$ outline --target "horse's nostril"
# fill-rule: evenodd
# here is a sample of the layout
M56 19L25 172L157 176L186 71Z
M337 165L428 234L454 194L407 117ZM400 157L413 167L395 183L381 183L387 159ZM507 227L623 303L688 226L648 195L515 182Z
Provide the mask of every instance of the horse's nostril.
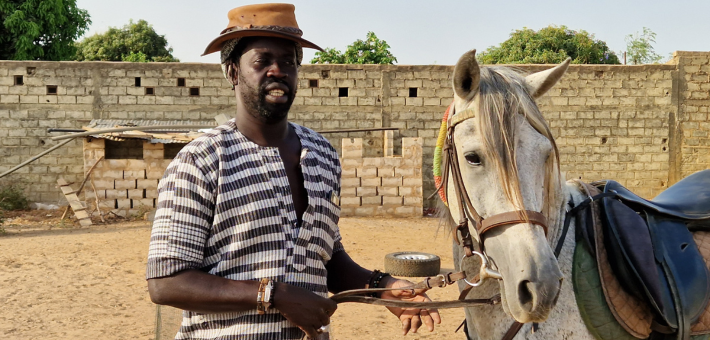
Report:
M524 310L528 312L532 312L534 305L534 296L531 290L533 284L529 281L525 280L520 282L518 286L518 296L520 304Z

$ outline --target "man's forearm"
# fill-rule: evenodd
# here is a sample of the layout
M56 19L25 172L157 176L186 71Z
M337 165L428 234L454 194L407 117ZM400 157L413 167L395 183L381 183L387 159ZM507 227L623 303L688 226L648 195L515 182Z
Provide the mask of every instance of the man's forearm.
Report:
M364 288L369 282L372 272L362 267L353 261L347 253L344 250L334 253L330 261L325 265L328 272L328 288L330 292L336 293L347 290Z
M256 309L257 292L259 285L259 281L237 281L224 278L193 269L183 271L172 276L148 280L148 287L151 300L157 304L169 305L178 308L203 313L212 313L235 312Z

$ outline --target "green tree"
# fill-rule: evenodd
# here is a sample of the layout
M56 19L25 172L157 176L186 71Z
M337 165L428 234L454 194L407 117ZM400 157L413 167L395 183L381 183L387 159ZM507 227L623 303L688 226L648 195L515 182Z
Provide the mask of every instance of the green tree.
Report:
M491 47L478 55L478 60L483 64L548 64L559 63L570 57L573 64L620 64L619 60L615 53L609 49L605 42L594 39L594 35L583 30L577 31L571 30L564 26L552 26L552 25L537 31L527 28L514 31L509 39L498 46Z
M128 24L120 28L110 27L107 32L88 37L76 44L77 48L76 61L118 61L141 62L179 62L172 55L173 49L168 47L168 43L164 35L157 34L151 25L143 19L134 23L132 19Z
M626 36L625 40L627 44L627 52L630 64L635 64L658 63L663 57L657 54L656 55L653 45L655 43L656 33L645 27L643 27L643 33L639 34L638 32Z
M312 64L393 64L398 61L389 50L390 48L386 41L378 39L374 32L368 32L365 40L358 39L347 47L346 51L343 53L333 48L327 48L323 51L316 52L315 56L311 61Z
M0 0L0 60L72 60L75 54L74 41L84 34L91 23L90 17L87 11L76 7L76 0Z

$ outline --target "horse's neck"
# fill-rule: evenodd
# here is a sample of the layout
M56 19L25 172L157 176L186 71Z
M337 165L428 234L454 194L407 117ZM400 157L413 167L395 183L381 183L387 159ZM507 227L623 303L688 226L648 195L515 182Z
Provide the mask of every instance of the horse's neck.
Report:
M531 333L532 324L525 324L514 339L518 340L525 339L535 340L542 339L594 339L585 326L576 303L572 282L573 255L575 244L574 219L572 222L563 242L563 246L558 259L559 266L564 278L558 300L547 321L539 325L539 329L535 333ZM473 319L477 334L470 332L475 338L476 334L480 339L488 339L497 340L502 338L514 320L505 313L500 305L490 307L476 307L467 309L467 315ZM575 184L571 183L563 187L567 198L561 207L560 218L550 225L551 242L550 246L554 249L561 234L567 205L570 200L575 204L585 199ZM474 289L478 298L489 297L499 292L498 283L494 282L487 282L481 290Z

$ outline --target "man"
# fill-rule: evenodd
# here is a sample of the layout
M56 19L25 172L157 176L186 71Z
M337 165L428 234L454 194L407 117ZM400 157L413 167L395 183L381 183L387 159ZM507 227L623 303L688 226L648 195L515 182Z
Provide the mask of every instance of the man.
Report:
M158 207L152 233L147 273L150 296L155 303L174 306L186 310L177 339L301 339L304 332L310 337L327 339L327 326L337 306L326 293L368 287L407 287L410 282L367 270L356 264L343 249L338 227L339 208L336 204L340 189L340 167L337 153L326 139L311 130L288 122L287 115L296 93L298 68L302 59L302 47L321 48L301 37L295 18L293 4L264 4L235 8L229 12L230 26L208 46L205 53L221 51L223 69L228 80L234 85L237 104L236 118L197 139L183 149L168 168L160 184ZM404 334L415 331L424 323L431 331L440 320L437 310L389 308L391 312L401 319ZM415 301L430 301L421 291L396 290L383 293L382 298Z

